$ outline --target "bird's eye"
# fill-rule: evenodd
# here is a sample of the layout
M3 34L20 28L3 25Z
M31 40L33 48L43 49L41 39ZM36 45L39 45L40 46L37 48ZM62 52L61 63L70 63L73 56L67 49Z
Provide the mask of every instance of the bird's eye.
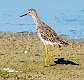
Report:
M30 11L29 12L30 14Z

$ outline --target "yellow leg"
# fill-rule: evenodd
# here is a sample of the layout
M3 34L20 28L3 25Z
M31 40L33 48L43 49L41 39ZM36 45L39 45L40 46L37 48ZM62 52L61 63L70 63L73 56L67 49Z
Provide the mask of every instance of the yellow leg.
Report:
M50 60L49 62L49 57L50 57L48 53L48 49L46 45L45 46L45 54L44 61L45 59L44 64L45 66L49 66Z
M55 46L53 53L53 60L55 60L55 59L60 57L62 52L63 52L63 47L59 48L60 47ZM54 64L56 64L55 62Z
M61 53L61 51L58 47L54 47L53 51L49 51L48 53L48 50L47 45L45 45L45 57L44 58L45 62L44 60L45 66L49 66L50 64L59 53Z
M62 49L61 50L57 47L55 47L54 46L53 51L49 51L48 56L48 62L51 63L50 65L53 65L54 63L54 59L61 53ZM53 62L53 63L52 63L52 62Z
M45 54L44 61L45 59L44 64L46 67L47 65L47 58L48 50L46 44L45 46Z

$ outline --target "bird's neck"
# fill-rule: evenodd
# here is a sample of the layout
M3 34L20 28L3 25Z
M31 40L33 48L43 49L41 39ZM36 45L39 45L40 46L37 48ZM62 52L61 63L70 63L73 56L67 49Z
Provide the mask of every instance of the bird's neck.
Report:
M40 20L38 16L32 16L33 19L35 24L37 25L41 20Z

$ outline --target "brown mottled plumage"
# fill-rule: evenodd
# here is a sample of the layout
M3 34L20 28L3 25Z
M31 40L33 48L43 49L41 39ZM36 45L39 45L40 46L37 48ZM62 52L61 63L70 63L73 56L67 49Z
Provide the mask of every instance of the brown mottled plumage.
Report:
M46 57L48 53L46 45L48 44L53 45L53 44L56 45L57 44L60 48L63 44L63 46L67 46L68 44L66 41L59 36L57 34L54 30L42 21L40 20L35 9L29 9L27 13L19 17L21 17L26 15L30 15L33 19L36 25L37 32L39 37L44 44L46 49ZM47 65L47 60L45 56L45 65Z
M66 41L59 36L57 34L53 29L43 22L42 21L37 24L41 24L36 26L38 27L37 28L38 34L39 32L42 38L43 39L52 43L53 44L57 44L61 46L62 45L67 46L68 44ZM41 26L41 27L40 28L40 26ZM46 43L45 42L45 44L46 44Z

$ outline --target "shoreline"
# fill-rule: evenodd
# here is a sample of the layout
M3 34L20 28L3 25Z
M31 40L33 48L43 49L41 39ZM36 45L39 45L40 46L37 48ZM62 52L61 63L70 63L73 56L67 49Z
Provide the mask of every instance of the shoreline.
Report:
M30 35L34 37L38 37L36 32L30 32L24 31L22 32L0 32L0 37L9 36L23 36L21 35L26 36L30 36ZM60 35L58 35L68 40L74 40L80 42L84 42L84 38L77 39L73 39L69 37L66 35L62 35L64 34Z

